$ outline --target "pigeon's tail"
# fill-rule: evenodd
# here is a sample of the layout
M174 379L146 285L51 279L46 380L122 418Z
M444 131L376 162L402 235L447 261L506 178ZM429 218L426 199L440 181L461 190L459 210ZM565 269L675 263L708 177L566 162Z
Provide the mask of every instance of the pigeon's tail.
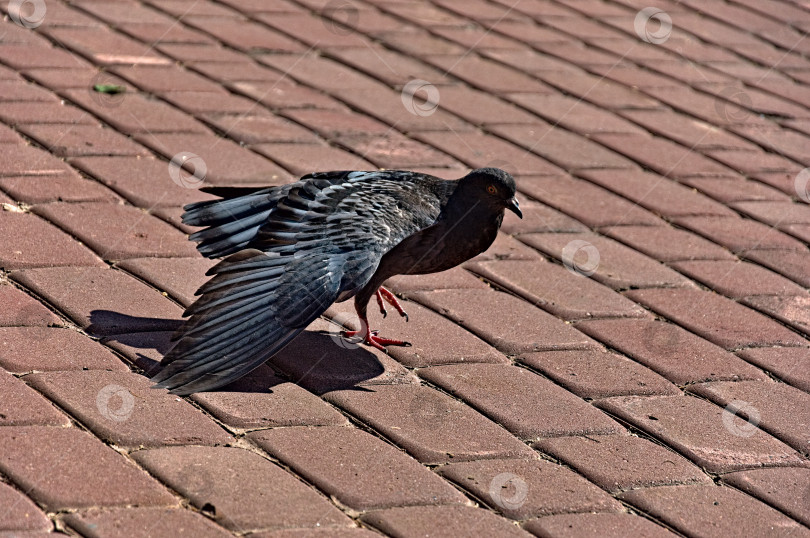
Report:
M182 216L182 222L187 225L207 228L190 235L190 239L198 243L197 248L202 255L211 258L222 257L243 250L255 236L281 198L285 196L289 190L288 186L277 188L262 189L245 195L219 200L198 202L185 206L185 212ZM218 194L217 190L212 193Z

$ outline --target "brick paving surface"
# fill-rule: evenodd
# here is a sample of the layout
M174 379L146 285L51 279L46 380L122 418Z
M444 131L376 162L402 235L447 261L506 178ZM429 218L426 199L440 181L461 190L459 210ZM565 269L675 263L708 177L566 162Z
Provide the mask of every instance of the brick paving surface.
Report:
M369 536L810 536L810 39L810 3L800 0L663 0L649 3L633 0L139 0L31 0L0 3L0 302L0 535L340 537ZM211 198L198 187L279 185L312 170L405 167L452 179L480 166L500 166L516 176L524 220L508 215L492 249L462 266L438 275L393 278L388 286L403 298L411 322L390 315L378 328L415 344L386 354L342 341L337 326L353 327L351 304L336 305L270 362L223 390L180 398L150 389L148 381L211 262L198 256L179 218L184 204ZM125 91L99 92L105 84Z

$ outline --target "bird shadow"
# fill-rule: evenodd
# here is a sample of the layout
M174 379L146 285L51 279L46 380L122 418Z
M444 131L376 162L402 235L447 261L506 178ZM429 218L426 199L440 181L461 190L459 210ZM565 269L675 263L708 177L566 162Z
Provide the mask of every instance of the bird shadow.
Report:
M343 339L337 331L305 330L284 348L256 370L217 391L222 392L272 392L272 387L287 382L293 382L317 395L336 390L352 390L369 391L358 384L374 379L385 373L385 367L374 354ZM90 316L89 333L100 338L101 342L119 352L150 377L161 370L160 360L172 347L171 335L183 324L181 320L132 316L108 310L93 310Z

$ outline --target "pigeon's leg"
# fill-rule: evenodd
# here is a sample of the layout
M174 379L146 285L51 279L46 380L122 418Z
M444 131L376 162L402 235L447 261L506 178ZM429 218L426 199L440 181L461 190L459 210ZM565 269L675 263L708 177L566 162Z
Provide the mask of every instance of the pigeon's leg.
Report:
M354 331L345 331L341 334L347 338L358 336L362 338L364 343L385 352L385 346L391 345L409 347L413 344L406 341L394 339L385 338L378 336L378 331L370 331L368 321L366 317L358 312L361 324L361 329Z
M400 315L405 318L406 322L409 321L408 315L400 304L395 295L387 289L381 286L376 292L377 301L384 319L387 315L387 312L385 308L383 300L395 308Z

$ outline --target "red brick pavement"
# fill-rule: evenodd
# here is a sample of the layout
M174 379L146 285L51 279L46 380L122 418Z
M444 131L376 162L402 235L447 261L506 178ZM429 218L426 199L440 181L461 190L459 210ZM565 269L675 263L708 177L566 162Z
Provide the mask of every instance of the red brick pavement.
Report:
M312 537L331 536L810 536L810 3L800 0L447 0L399 2L380 0L14 0L0 9L0 270L0 535ZM394 278L389 285L405 299L412 322L389 316L380 328L413 341L414 347L384 353L348 345L335 335L337 322L351 327L351 305L338 305L269 363L225 390L179 398L149 389L148 379L211 261L200 259L179 220L182 204L204 199L200 185L274 185L319 168L408 167L452 178L478 166L500 166L516 175L525 219L508 218L492 250L447 274ZM124 86L123 94L93 91L99 84Z

